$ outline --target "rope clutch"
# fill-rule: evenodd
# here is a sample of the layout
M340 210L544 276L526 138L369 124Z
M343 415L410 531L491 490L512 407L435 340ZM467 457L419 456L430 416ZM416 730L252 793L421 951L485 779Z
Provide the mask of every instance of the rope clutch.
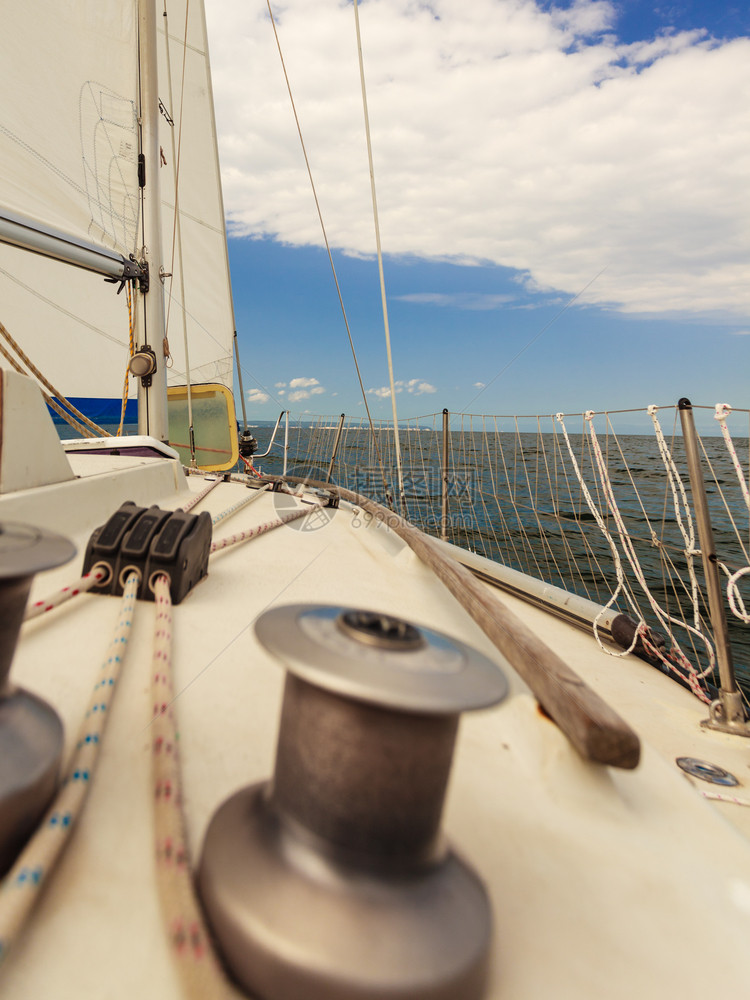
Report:
M107 521L93 532L88 543L84 561L84 574L98 568L105 570L106 576L91 592L120 595L129 572L136 571L140 579L137 596L141 600L154 600L153 582L158 575L165 575L169 579L172 604L179 604L195 585L206 576L212 537L211 515L205 512L195 515L180 510L167 512L155 505L145 509L127 501Z

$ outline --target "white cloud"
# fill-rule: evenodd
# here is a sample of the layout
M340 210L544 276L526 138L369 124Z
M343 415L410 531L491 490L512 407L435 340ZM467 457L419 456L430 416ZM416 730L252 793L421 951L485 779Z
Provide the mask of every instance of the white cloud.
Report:
M746 335L750 335L750 329L742 329L740 330L736 330L730 331L733 335L737 335L741 336Z
M417 395L436 393L436 387L425 381L413 379L406 383L405 384L406 392Z
M252 388L246 391L246 398L249 403L262 404L268 402L270 398L269 394L257 388Z
M484 389L485 387L485 383L478 381L473 384L473 387L479 389Z
M418 395L435 393L437 391L436 387L425 381L416 378L407 381L401 380L394 381L395 392L397 395L405 391L410 394ZM368 389L367 393L383 399L392 397L390 387L386 386Z
M369 0L361 14L383 246L386 252L504 265L519 271L530 289L552 290L630 311L746 311L750 300L746 271L750 242L746 180L750 172L750 38L716 41L699 32L673 33L627 45L617 42L617 6L600 0L578 0L563 11L529 0L430 0ZM276 237L295 246L322 242L265 4L260 0L207 0L225 199L233 233ZM334 246L356 255L374 253L369 186L351 5L335 0L289 0L278 15L279 32L323 211Z
M282 389L286 388L287 384L286 382L275 382L274 387L278 389Z
M297 402L315 395L323 395L326 391L325 387L321 386L318 379L311 377L297 377L289 380L289 386L291 390L288 394L288 400L291 402Z
M391 398L391 392L390 387L385 387L373 388L367 389L367 393L374 395L379 398ZM400 390L397 389L397 394Z

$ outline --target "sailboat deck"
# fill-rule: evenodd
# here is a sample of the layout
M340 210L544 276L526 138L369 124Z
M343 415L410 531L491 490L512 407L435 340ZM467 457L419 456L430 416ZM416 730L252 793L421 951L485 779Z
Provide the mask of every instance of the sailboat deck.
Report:
M747 749L742 741L700 730L703 708L690 694L635 658L612 659L601 652L593 639L510 597L506 601L636 728L643 741L642 762L632 773L585 763L455 600L395 535L345 506L300 520L211 557L208 577L173 612L173 670L190 846L196 859L210 815L226 797L241 786L268 778L272 770L283 672L254 638L253 622L269 606L297 602L331 603L385 610L460 638L502 665L510 683L510 696L495 709L467 714L462 720L444 820L445 833L482 876L492 897L495 925L491 998L672 996L676 976L681 999L737 987L745 978L744 947L750 927L750 848L745 808L705 801L672 762L677 754L704 757L733 771L746 786ZM5 964L4 995L11 1000L44 996L54 983L81 996L178 998L180 994L155 891L149 726L152 712L149 690L154 604L139 602L122 678L114 701L99 764L79 826L22 939ZM53 702L64 722L70 750L119 609L117 598L85 595L25 625L11 678ZM177 464L164 460L71 456L78 480L58 486L60 504L47 504L49 523L18 494L0 498L0 519L30 520L73 536L82 553L90 525L102 523L122 498L176 508L205 484L197 476L185 481ZM215 530L215 538L258 525L299 502L289 497L267 493ZM226 482L211 492L198 508L216 514L248 495L244 485ZM41 575L35 580L32 601L69 582L78 572L70 565ZM150 497L130 494L132 463L153 465Z

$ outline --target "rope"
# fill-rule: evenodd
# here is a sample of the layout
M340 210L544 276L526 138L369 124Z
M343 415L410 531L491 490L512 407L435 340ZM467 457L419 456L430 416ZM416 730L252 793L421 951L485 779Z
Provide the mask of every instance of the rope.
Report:
M608 506L614 517L624 552L640 586L656 616L669 633L673 643L669 660L657 651L655 646L650 647L662 662L686 681L695 695L707 704L710 700L707 694L700 688L699 681L712 672L715 662L714 651L708 639L697 627L693 627L673 617L663 610L653 596L647 584L631 539L623 520L614 494L593 423L594 411L587 411L583 418L589 423L590 435L600 479ZM705 645L709 658L709 663L705 670L699 673L686 657L668 627L667 622L686 628L698 637ZM685 673L681 675L675 663L670 659L674 655Z
M180 509L186 513L196 506L201 501L214 489L223 481L222 477L218 477L211 481L206 480L209 484L189 501L183 505Z
M157 884L169 940L186 997L196 1000L233 998L239 995L226 979L216 958L208 931L195 895L184 805L183 786L179 755L179 734L175 720L171 654L172 612L168 577L160 574L153 583L157 609L152 666L152 766ZM307 509L301 509L251 530L213 544L211 552L260 535L308 513ZM243 506L257 498L257 495L235 507Z
M227 982L215 956L193 886L186 820L183 807L182 779L179 755L179 735L175 721L171 657L172 612L168 577L160 574L154 582L156 613L153 650L151 691L153 703L153 718L151 723L152 771L157 885L162 912L172 953L175 958L185 997L201 1000L237 996Z
M578 479L585 500L610 549L615 565L617 586L609 601L604 605L594 621L593 626L594 635L598 644L602 650L616 657L624 656L631 652L635 647L641 627L645 624L639 610L628 594L625 583L625 576L617 547L614 542L599 511L592 498L585 482L573 450L564 421L564 414L558 413L555 418L560 425L569 454L574 471ZM600 640L598 626L600 619L609 608L614 605L621 591L638 618L638 628L635 633L630 647L623 652L616 652L607 648Z
M724 563L719 563L720 568L728 575L727 588L727 592L728 602L733 614L745 624L750 624L750 617L745 606L737 585L740 578L750 573L750 566L743 567L732 574L728 567Z
M105 570L94 568L75 582L63 588L44 599L36 602L28 606L23 621L28 621L54 609L72 598L88 591L105 579L108 575Z
M732 411L732 407L726 403L715 404L715 419L719 422L723 438L735 469L743 498L750 513L750 489L739 460L735 446L730 434L727 423L727 416ZM733 573L722 563L718 564L728 577L727 584L727 599L733 614L745 624L750 624L750 615L747 611L739 591L738 584L739 579L750 572L750 566L746 566Z
M583 419L588 422L596 466L607 504L614 517L626 557L644 594L661 625L667 630L673 643L669 659L648 639L648 628L636 604L625 585L625 575L617 547L585 483L579 466L574 454L564 423L564 414L557 414L556 418L562 430L574 470L578 478L586 502L610 548L615 564L617 587L611 598L594 620L593 629L595 638L602 651L611 656L620 657L632 652L640 637L650 653L655 656L670 670L682 678L701 701L709 703L710 699L700 686L699 681L707 676L714 668L714 651L707 638L698 630L663 611L654 598L647 584L628 532L617 505L593 424L594 411L586 411ZM613 605L621 591L639 621L628 650L617 652L602 644L598 629L599 622L607 609ZM706 669L701 673L687 660L666 622L683 626L698 636L705 644L710 659Z
M695 557L698 553L695 544L695 530L685 488L663 433L658 417L659 406L652 404L647 409L653 423L657 444L667 473L668 483L671 489L676 520L685 545L684 551L690 580L694 627L701 633L697 575L695 571ZM683 523L681 511L684 510L687 522L687 529Z
M139 576L134 571L127 578L120 606L120 613L113 638L101 667L100 678L95 685L78 739L61 788L39 827L3 880L0 892L0 961L5 958L20 934L39 896L40 891L49 879L68 842L76 821L84 806L98 759L110 707L124 658L131 629Z
M131 286L129 282L126 285L126 290L128 314L129 338L129 359L132 358L135 350L134 337L134 328ZM126 367L124 379L121 414L119 426L115 436L121 436L122 434L129 392L129 380L130 374L129 367Z
M46 378L28 357L3 324L0 321L0 333L16 353L21 360L48 391L63 405L94 433L94 436L106 436L106 432L73 406Z
M72 417L70 414L63 410L59 404L47 393L40 386L40 390L45 401L62 419L77 430L85 437L94 437L95 435ZM0 352L12 366L14 370L25 377L29 375L13 356L0 343Z
M740 798L722 793L706 791L701 791L702 796L710 800L719 801L742 806L750 806L750 799Z
M750 512L750 490L743 471L733 442L727 424L727 416L731 412L732 408L728 403L723 403L715 405L715 418L720 424L722 435L731 458L737 475L742 494L749 512Z
M257 501L261 495L269 489L271 484L268 483L258 489L251 492L250 495L239 501L213 517L211 525L215 526L224 520L230 517L242 509Z
M84 437L90 438L95 436L92 432L76 421L72 416L62 409L54 399L40 387L40 390L45 401L63 420L73 427ZM27 373L13 356L0 343L0 352L17 372L25 377L29 377Z
M322 504L314 504L309 507L302 507L282 516L275 520L265 522L251 529L231 535L213 542L211 548L211 554L236 544L250 540L278 527L309 514L311 510L322 506Z
M376 452L386 498L389 507L392 507L391 492L388 483L366 394L363 383L349 323L336 271L313 177L290 83L270 1L266 0L273 31L298 133L324 241L351 350L362 397L369 425L372 443Z

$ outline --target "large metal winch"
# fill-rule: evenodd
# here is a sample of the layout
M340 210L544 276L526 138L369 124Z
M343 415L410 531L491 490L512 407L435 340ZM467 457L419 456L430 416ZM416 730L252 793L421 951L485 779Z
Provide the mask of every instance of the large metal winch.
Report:
M75 547L68 539L33 526L5 522L0 525L0 876L4 875L41 819L56 790L59 767L63 749L63 725L56 712L46 701L12 683L9 674L34 575L67 562L75 553Z
M292 605L267 611L256 623L257 638L288 669L273 779L239 791L219 808L207 831L199 871L199 889L206 913L231 974L244 988L262 1000L369 1000L375 996L398 1000L475 1000L483 995L491 933L491 910L481 879L454 853L439 828L460 713L497 703L507 694L507 682L495 664L473 649L445 635L385 614L326 606Z

